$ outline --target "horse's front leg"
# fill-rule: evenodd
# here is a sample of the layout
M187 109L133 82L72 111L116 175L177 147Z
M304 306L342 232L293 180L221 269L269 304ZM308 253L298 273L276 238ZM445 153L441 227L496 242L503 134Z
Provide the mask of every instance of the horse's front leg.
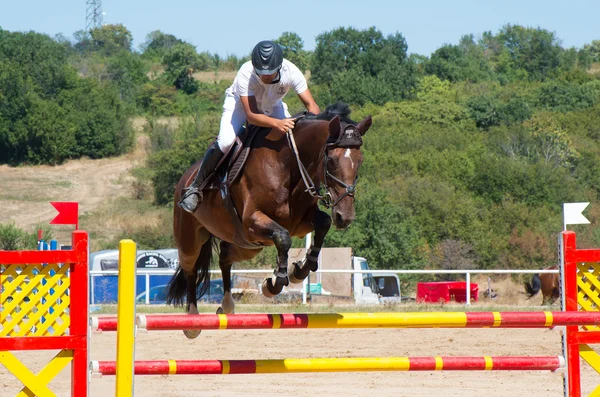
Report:
M313 241L303 260L290 264L288 268L288 275L290 282L297 284L302 282L308 276L310 271L314 272L318 270L318 257L324 242L325 237L331 226L331 217L323 211L316 209L313 220L315 233Z
M262 292L265 297L272 297L278 294L282 291L283 287L289 285L287 272L288 252L291 246L291 237L288 231L262 212L257 211L252 214L247 228L250 232L251 241L258 241L267 239L272 240L278 252L277 259L277 266L272 277L265 279L262 285Z

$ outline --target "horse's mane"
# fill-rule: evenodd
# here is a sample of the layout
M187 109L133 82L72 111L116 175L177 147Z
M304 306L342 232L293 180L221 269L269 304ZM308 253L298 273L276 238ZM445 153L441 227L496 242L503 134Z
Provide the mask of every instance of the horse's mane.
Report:
M328 106L323 112L317 115L312 114L308 113L304 119L307 120L324 120L328 121L332 120L336 116L340 117L341 121L349 124L356 125L356 122L349 118L351 111L349 105L341 101L340 101Z

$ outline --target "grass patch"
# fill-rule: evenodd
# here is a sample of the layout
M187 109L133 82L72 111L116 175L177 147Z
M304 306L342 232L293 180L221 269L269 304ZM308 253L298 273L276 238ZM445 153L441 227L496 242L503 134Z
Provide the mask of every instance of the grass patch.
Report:
M65 180L61 181L57 181L53 183L53 186L63 188L69 188L73 186L73 183L69 181Z
M90 242L91 253L104 249L116 249L120 240L126 238L134 239L139 249L156 249L173 247L174 243L171 230L172 220L172 210L167 207L159 207L152 205L151 201L122 197L110 202L96 211L82 215L80 221L81 228L89 232L93 237Z
M4 194L0 194L0 198L1 200L29 202L45 202L54 201L51 198L44 196L37 195L33 193L25 192L20 193L13 191L9 191Z

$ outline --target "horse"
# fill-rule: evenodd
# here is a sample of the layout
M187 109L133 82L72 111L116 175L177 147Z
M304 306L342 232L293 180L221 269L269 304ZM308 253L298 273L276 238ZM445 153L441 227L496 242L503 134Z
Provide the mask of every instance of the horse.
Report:
M372 124L371 115L357 123L349 118L350 110L347 104L337 102L318 115L308 115L296 121L294 128L286 134L270 129L260 129L255 132L250 151L240 177L231 184L230 189L232 205L228 207L219 190L204 190L202 202L193 215L188 213L175 204L173 216L173 232L179 255L179 265L167 288L167 302L176 306L183 305L185 298L187 314L198 314L197 299L205 293L210 283L209 268L213 252L218 250L218 259L223 281L224 295L217 313L233 313L235 306L232 296L230 271L232 264L252 259L266 246L275 246L277 250L276 268L272 276L265 279L261 288L264 297L275 297L290 283L301 283L310 273L318 270L317 259L326 235L332 224L339 229L346 229L355 218L354 197L359 169L363 161L362 138ZM291 236L303 237L314 231L314 238L303 259L288 266L288 251L291 246ZM199 161L185 172L176 186L174 202L178 204L184 188L192 179L199 166ZM183 330L189 339L199 336L201 330ZM331 208L331 216L319 208L319 201Z
M542 274L534 274L532 278L531 282L524 282L524 286L529 299L536 295L541 289L543 297L542 305L552 305L560 296L560 282L558 273L544 273ZM558 265L544 268L544 270L558 270Z

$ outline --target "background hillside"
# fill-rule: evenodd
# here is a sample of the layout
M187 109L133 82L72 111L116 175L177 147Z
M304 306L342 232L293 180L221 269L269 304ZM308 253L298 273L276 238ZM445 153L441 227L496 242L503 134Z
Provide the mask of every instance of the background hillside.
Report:
M581 246L599 246L600 190L600 41L593 38L582 48L563 48L554 32L509 24L480 38L467 34L457 43L443 45L430 55L408 54L408 45L401 33L385 36L374 27L364 30L343 27L318 35L314 52L304 51L301 37L286 31L278 39L288 57L307 73L310 88L321 108L340 99L351 104L354 120L373 114L373 126L365 138L365 158L356 200L357 219L348 230L329 233L326 246L349 246L380 268L539 268L556 263L556 237L561 228L561 203L577 201L593 202L586 214L593 226L577 226ZM171 220L173 186L185 169L198 159L217 132L224 92L247 57L221 59L167 33L153 31L138 51L131 49L132 35L123 25L107 25L89 32L76 32L74 39L0 30L0 165L0 248L21 248L32 244L36 223L47 223L55 214L48 201L68 200L81 202L81 227L92 232L92 250L115 247L120 238L132 238L143 248L172 247ZM249 267L274 263L273 250L266 249ZM297 97L290 93L286 100L292 112L303 110ZM66 238L67 231L44 227L48 233Z

